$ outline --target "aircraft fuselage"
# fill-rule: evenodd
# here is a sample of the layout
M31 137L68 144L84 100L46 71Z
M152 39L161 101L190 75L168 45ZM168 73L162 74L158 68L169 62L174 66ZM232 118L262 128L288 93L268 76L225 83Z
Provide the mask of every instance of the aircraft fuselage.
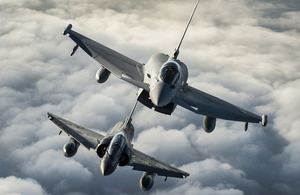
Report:
M168 55L161 53L152 55L145 65L145 69L144 82L149 84L149 96L151 100L154 105L160 107L165 106L170 103L179 90L184 86L187 80L188 76L188 70L185 64L178 60L174 60L173 58Z
M114 172L117 166L120 162L122 159L123 154L124 156L124 151L127 150L132 151L132 144L131 144L134 134L134 128L130 121L126 125L125 123L124 125L125 121L121 121L117 123L112 131L112 133L107 135L108 136L112 136L111 140L105 154L102 159L100 164L100 168L101 172L104 176L109 175Z

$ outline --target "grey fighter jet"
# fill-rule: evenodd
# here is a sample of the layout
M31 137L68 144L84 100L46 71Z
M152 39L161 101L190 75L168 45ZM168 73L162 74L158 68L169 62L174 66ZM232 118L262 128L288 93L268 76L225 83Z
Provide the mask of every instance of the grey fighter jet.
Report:
M156 159L133 148L132 141L134 134L134 128L131 122L132 115L136 106L136 102L129 116L126 120L118 122L113 129L112 132L104 136L96 132L80 126L76 124L51 113L47 113L50 120L69 136L71 136L68 142L64 145L63 150L65 157L71 157L75 155L80 144L84 146L88 149L94 149L98 156L102 159L100 165L101 173L105 176L112 174L115 170L117 166L132 166L134 170L142 171L144 172L140 180L140 188L145 191L151 190L154 182L154 178L156 174L160 176L171 177L184 178L190 175L189 174L170 165L157 160Z
M178 59L179 49L199 2L197 1L182 37L173 55L169 55L162 53L158 53L151 56L146 64L142 64L119 53L81 34L72 30L72 26L70 23L62 34L68 35L76 44L71 54L72 56L80 46L89 56L90 56L100 63L100 67L96 74L96 80L100 83L104 83L112 73L119 78L128 82L138 87L138 101L150 108L154 108L155 111L170 115L174 110L177 105L179 105L198 114L204 115L203 127L206 132L211 132L214 130L217 118L228 120L245 122L245 131L248 127L248 122L253 123L261 123L263 127L267 125L267 115L259 116L229 103L225 101L194 88L188 85L187 81L188 77L188 69L186 65Z

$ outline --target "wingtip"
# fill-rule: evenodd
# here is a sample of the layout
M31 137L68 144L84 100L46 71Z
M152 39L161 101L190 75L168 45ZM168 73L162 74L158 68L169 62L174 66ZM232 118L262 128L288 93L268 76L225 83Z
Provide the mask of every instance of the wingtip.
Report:
M56 115L50 112L47 112L48 118L51 120L53 120L53 118L56 118Z
M191 175L188 173L186 173L181 177L185 179L186 178Z
M261 123L264 128L267 124L268 122L268 120L267 115L263 114L265 115L262 115L262 118Z
M69 24L65 30L64 29L63 35L67 35L70 31L72 27L72 24Z
M48 117L51 121L53 117L53 114L50 112L47 112Z

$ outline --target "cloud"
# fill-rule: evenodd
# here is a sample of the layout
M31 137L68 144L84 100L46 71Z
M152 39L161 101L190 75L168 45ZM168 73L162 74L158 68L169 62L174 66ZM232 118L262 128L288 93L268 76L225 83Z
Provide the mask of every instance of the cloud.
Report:
M8 176L10 177L2 178L1 176L0 181L0 190L2 194L19 194L30 195L28 194L35 195L45 195L49 193L45 193L45 192L38 182L29 178L27 179L18 178L13 176Z
M274 124L281 134L285 136L288 140L295 141L299 141L299 136L300 136L298 132L297 124L299 124L298 117L299 119L299 113L294 109L300 107L298 99L300 96L300 92L298 86L300 86L300 80L298 79L296 80L292 80L282 85L275 90L273 91L272 96L273 94L275 100L274 105L278 107L278 111L277 109L275 117L275 123Z
M198 162L193 162L182 167L183 168L194 174L187 178L187 182L180 182L181 184L177 185L175 188L162 191L157 190L154 194L179 194L183 193L192 194L244 194L241 189L245 190L246 189L249 194L254 194L259 192L259 185L255 181L247 179L246 174L241 170L235 169L230 165L226 163L221 163L214 159L208 159Z
M58 194L74 192L83 192L88 190L87 185L92 179L92 173L86 168L75 160L66 160L61 154L61 152L40 150L41 152L37 157L32 155L31 159L21 167L23 174L28 175L35 178L43 184L47 183L47 190L51 190L53 194ZM50 181L48 177L52 179Z
M136 88L118 79L112 75L106 83L100 85L95 82L94 75L100 65L79 49L73 57L69 56L75 44L61 32L71 22L76 30L142 63L146 63L149 57L156 52L172 53L186 25L186 21L195 2L163 1L80 1L65 2L58 1L26 0L17 1L0 2L1 12L0 25L0 111L0 191L6 193L41 194L137 194L141 192L137 184L142 173L131 170L129 167L118 168L110 177L103 177L99 171L99 159L94 152L80 147L77 155L71 159L64 158L60 149L68 139L65 135L57 136L58 130L45 116L48 111L55 113L91 129L96 129L103 133L112 128L116 122L124 119L129 113L135 98ZM190 67L188 84L259 114L267 113L269 117L269 125L265 128L250 123L248 132L243 131L244 124L218 120L216 130L209 135L202 130L202 117L178 106L172 116L165 116L143 106L138 106L133 119L135 130L134 146L153 157L176 166L190 173L189 178L180 180L169 178L166 183L162 177L157 176L151 194L299 194L299 135L298 131L299 105L299 40L299 2L295 0L289 1L278 0L274 3L269 1L217 1L201 1L181 48L179 58Z

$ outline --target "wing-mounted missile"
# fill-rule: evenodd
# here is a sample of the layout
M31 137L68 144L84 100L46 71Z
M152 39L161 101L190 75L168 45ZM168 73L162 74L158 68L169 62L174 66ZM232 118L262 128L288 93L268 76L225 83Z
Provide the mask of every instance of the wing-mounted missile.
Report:
M66 35L70 33L71 32L72 24L69 24L65 30L64 29L63 35ZM79 46L80 45L76 44L72 51L73 52L69 55L72 56L73 56L77 50Z
M72 54L71 52L70 56L73 56L77 50L79 46L78 43L73 49Z
M70 23L65 30L64 29L63 35L65 35L69 34L69 36L76 44L76 45L73 49L72 54L71 52L71 56L75 53L79 46L80 47L90 56L93 57L93 55L86 45L86 40L90 40L90 39L72 30L70 29L72 29L72 25Z
M268 122L267 115L263 114L265 115L262 115L261 122L261 124L264 128L266 126ZM246 132L248 128L248 122L246 122L245 125L244 129L245 129Z

